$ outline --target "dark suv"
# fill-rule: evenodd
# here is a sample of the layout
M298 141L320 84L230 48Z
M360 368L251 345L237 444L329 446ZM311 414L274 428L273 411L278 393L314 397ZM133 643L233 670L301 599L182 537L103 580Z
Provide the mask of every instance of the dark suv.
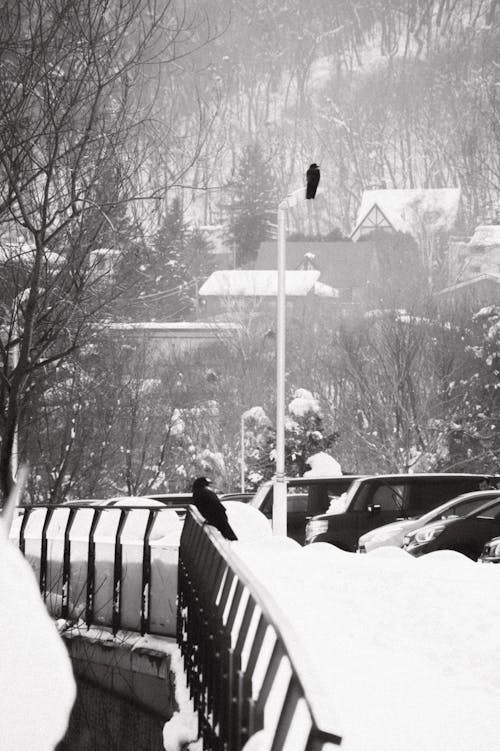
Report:
M344 475L335 477L299 478L287 478L287 535L301 544L304 544L306 522L310 517L327 511L333 503L337 503L342 495L348 490L354 481L358 479L361 475ZM260 486L252 500L247 504L261 511L268 519L272 520L273 492L273 481L267 481Z
M342 513L318 515L308 521L306 528L305 543L327 542L347 551L356 551L359 536L370 530L399 519L415 518L460 494L496 486L499 476L475 474L427 473L425 474L399 474L362 477L352 484L347 493L345 509Z

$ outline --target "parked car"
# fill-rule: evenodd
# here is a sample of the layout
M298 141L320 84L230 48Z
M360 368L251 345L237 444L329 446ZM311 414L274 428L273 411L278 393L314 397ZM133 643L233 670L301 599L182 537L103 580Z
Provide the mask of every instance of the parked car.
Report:
M358 552L365 553L382 546L393 546L402 547L405 535L429 523L443 519L463 517L478 508L492 497L492 490L466 494L456 497L421 516L384 525L366 533L359 538L358 545Z
M466 492L478 491L486 483L490 485L497 482L500 478L491 475L458 473L421 473L419 474L394 474L363 477L353 482L347 493L345 511L338 514L324 514L316 516L309 521L306 527L305 543L327 542L347 551L354 552L357 548L358 540L360 536L370 530L390 522L419 516L437 507L446 501Z
M219 495L220 500L224 502L227 501L236 501L245 503L249 503L253 499L255 494L250 492L230 492Z
M500 536L497 536L486 542L480 555L479 560L482 563L500 563Z
M316 514L326 511L332 506L335 510L343 507L342 497L348 490L354 481L358 479L361 475L344 475L335 477L297 478L287 478L287 535L302 544L304 543L306 523L308 519ZM273 494L273 481L267 481L261 485L249 504L263 513L268 519L272 520Z
M403 548L416 557L438 550L450 550L459 552L476 561L481 554L485 543L496 535L500 535L500 490L490 491L492 498L477 509L463 518L455 519L444 519L424 526L406 535L404 541Z

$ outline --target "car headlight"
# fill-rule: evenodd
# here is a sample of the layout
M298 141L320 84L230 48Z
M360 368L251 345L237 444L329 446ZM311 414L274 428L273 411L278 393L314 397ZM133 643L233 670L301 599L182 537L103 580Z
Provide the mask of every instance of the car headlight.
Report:
M312 538L327 531L328 529L328 520L312 520L307 523L305 531L305 541L306 543L310 542Z
M500 557L500 541L493 544L487 544L485 547L485 551L488 556L488 557L492 557L496 558Z
M439 525L428 528L424 527L416 531L414 534L413 540L415 544L422 544L427 543L433 540L442 533L445 528L445 525Z

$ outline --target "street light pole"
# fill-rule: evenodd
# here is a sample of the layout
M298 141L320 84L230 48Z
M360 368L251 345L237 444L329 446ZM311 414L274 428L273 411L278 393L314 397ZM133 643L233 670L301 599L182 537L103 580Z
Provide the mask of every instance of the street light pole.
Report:
M276 344L276 470L274 482L274 496L272 518L273 534L287 536L287 486L285 474L285 406L286 355L286 222L288 209L306 198L306 190L302 188L289 193L280 203L277 211L278 235L277 272L277 321ZM324 191L318 189L317 194Z
M285 285L286 273L286 223L288 204L288 199L284 199L278 206L278 243L277 266L277 327L276 350L276 469L274 485L274 497L272 518L273 534L287 536L287 487L285 473L285 397L286 353L286 289Z
M245 423L245 413L241 415L240 428L240 433L241 451L240 455L241 461L240 482L241 484L241 493L245 493L245 431L244 427Z

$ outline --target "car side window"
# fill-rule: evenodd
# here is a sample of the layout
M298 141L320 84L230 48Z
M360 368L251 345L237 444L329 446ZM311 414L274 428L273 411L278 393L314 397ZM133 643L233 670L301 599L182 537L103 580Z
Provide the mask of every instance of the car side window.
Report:
M395 485L383 484L378 486L372 496L371 505L376 506L380 506L381 510L403 510L404 492L404 485Z
M498 521L500 518L500 501L498 504L494 504L489 508L477 514L478 518L487 519Z
M305 515L307 511L308 505L308 497L307 493L296 493L294 494L289 494L287 497L287 509L288 513L301 513Z
M483 498L476 499L470 500L458 503L454 506L449 508L443 515L444 517L451 516L459 516L463 517L472 512L476 509L481 505L486 502L487 499Z

